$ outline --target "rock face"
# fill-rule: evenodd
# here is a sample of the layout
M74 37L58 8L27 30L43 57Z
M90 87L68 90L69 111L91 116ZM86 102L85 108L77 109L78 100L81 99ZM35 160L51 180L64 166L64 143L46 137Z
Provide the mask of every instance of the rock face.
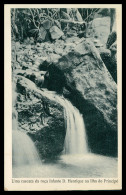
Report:
M56 156L63 150L64 144L65 133L64 116L64 111L62 106L55 101L52 100L45 96L44 92L37 88L35 84L33 82L23 76L17 75L15 77L16 80L17 94L16 109L18 113L18 126L29 134L37 147L39 152L42 159L55 157ZM46 105L46 110L45 112L44 105Z
M46 71L42 71L36 72L30 69L24 70L23 70L18 69L16 70L15 71L16 74L24 77L30 80L35 83L37 87L41 88L44 87L44 76L46 73Z
M78 43L75 48L73 52L69 52L68 54L63 56L59 59L58 63L54 63L49 67L48 76L46 79L48 81L48 85L47 85L49 89L58 91L67 95L65 96L70 99L73 104L80 110L84 117L86 127L87 131L88 141L89 146L92 152L108 155L117 156L117 107L116 109L117 103L117 93L116 84L105 66L102 60L98 51L92 43L88 40L84 40L82 43Z
M108 37L108 36L110 32L110 17L103 17L101 18L96 18L92 21L89 24L88 29L87 27L86 37L95 37L95 36L104 44L102 45L106 45L106 44Z
M52 39L58 39L65 34L56 26L52 26L50 29L50 32Z
M90 38L87 39L75 37L71 37L64 40L57 40L53 43L37 43L37 45L17 45L16 57L14 52L14 62L12 63L14 71L16 75L12 78L16 79L18 96L17 97L17 108L19 119L19 126L26 131L32 138L38 148L42 158L48 158L59 154L63 148L65 133L63 109L57 102L53 101L49 98L45 97L44 92L42 88L44 87L62 94L72 102L80 111L83 115L87 131L88 143L92 152L108 155L117 156L117 111L116 104L117 106L116 98L117 100L116 84L111 76L113 72L113 68L112 61L114 65L116 65L114 55L115 57L115 44L111 46L111 51L102 47L94 38L94 41L97 45L97 49L94 45ZM46 125L41 122L41 113L43 117L43 107L41 103L41 99L44 99L52 113L48 112L45 115ZM108 70L110 71L111 75L109 74ZM16 64L15 59L17 59Z

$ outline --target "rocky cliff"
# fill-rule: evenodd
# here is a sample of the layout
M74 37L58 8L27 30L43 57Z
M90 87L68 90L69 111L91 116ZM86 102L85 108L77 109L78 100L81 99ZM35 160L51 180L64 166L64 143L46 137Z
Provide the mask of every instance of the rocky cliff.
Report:
M16 78L17 94L16 109L18 112L18 123L20 128L24 129L32 138L38 148L42 158L51 158L56 156L62 152L64 144L65 133L64 114L63 108L60 104L46 96L43 91L43 87L57 92L70 100L80 111L83 114L86 127L89 148L93 152L106 155L117 156L117 87L115 82L103 62L106 62L106 59L111 58L110 50L104 50L104 48L97 48L93 42L88 39L80 39L77 37L72 37L65 40L56 40L55 43L43 43L31 46L29 45L19 44L16 56L17 61L12 63L12 68L14 73L13 78ZM43 110L46 104L46 112Z
M18 75L15 76L16 87L17 99L15 103L16 103L16 109L18 113L18 123L19 129L23 129L27 134L29 134L32 139L37 147L39 152L42 159L47 158L53 158L59 154L63 150L64 144L65 133L64 118L64 111L62 106L55 101L45 96L44 92L37 88L35 84L33 82L26 78L22 76ZM44 109L45 107L46 104L46 109Z
M61 57L57 63L54 63L49 66L48 75L46 78L48 84L47 86L49 89L58 91L71 100L74 105L80 110L84 117L85 122L87 131L89 147L90 147L91 151L98 153L110 155L117 155L117 107L116 109L117 103L117 89L116 84L107 69L102 60L98 51L92 42L88 40L83 40L81 43L77 44L73 51L69 52L68 54Z

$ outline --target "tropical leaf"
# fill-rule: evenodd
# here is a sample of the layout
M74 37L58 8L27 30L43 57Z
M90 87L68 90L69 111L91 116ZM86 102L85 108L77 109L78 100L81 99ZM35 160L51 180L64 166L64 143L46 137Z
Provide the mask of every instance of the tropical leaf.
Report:
M64 19L70 20L71 19L69 15L70 14L68 14L63 11L62 10L62 15Z

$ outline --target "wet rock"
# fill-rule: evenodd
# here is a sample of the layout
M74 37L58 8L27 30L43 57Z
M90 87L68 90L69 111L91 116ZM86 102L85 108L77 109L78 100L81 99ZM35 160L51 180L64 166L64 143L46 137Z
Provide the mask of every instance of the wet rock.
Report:
M22 76L17 75L15 78L16 78L17 86L17 96L18 96L16 104L17 106L16 108L18 112L18 119L19 127L28 133L31 137L34 142L35 142L41 157L42 158L49 158L49 157L58 155L63 149L64 145L65 132L64 111L63 107L58 103L54 100L52 100L45 95L44 92L36 88L36 86L33 82L26 78ZM49 110L49 112L44 114L43 106L41 102L42 99L48 106ZM44 118L44 124L41 120L41 114Z
M35 78L35 84L40 88L42 88L44 85L44 75L40 76Z
M49 62L45 60L46 61L41 62L41 64L39 66L39 70L42 71L47 71L49 66Z
M15 74L22 76L23 76L28 79L35 83L36 85L37 86L41 88L44 86L44 76L46 73L46 71L42 71L36 72L30 69L26 69L28 70L19 70L15 71Z
M56 90L62 93L64 88L65 87L71 94L69 98L72 102L81 112L84 116L87 131L89 146L93 152L109 155L117 155L117 91L116 84L107 69L103 62L97 49L92 42L88 40L84 40L83 42L78 44L75 48L73 52L69 52L67 55L63 56L59 59L58 63L53 63L49 68L48 88L52 90Z

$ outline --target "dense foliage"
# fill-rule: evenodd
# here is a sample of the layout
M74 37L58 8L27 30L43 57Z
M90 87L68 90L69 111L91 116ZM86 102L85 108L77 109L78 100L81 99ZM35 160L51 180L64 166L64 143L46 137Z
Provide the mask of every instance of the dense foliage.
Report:
M88 24L91 20L93 20L94 16L96 13L105 14L109 15L109 9L90 9L92 8L87 9L81 8L77 9L73 8L66 8L68 9L62 8L25 8L26 9L22 8L18 9L11 9L11 13L12 37L13 40L23 41L28 37L33 37L35 41L44 41L51 40L50 32L60 30L65 35L69 34L70 32L80 34L85 31Z

